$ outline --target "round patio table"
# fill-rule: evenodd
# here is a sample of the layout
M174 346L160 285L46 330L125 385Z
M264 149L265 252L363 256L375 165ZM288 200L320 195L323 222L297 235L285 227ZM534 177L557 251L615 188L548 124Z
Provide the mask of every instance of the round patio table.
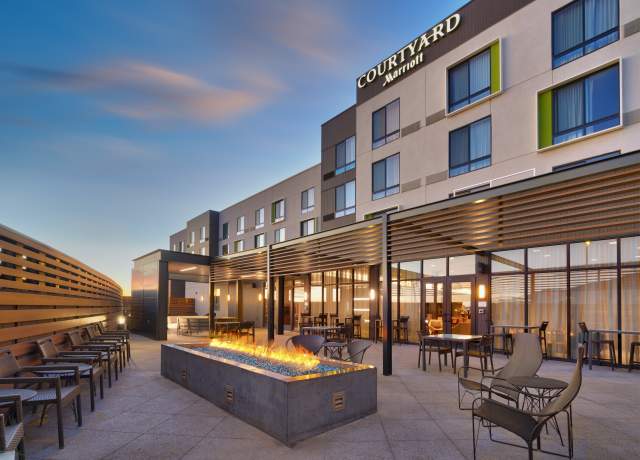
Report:
M325 351L325 357L327 357L327 352L330 359L337 359L342 360L343 349L347 347L347 342L325 342L323 346Z
M44 368L48 365L44 365L41 370L37 370L31 371L36 374L53 377L73 377L76 371L70 370L64 370L54 369L48 370ZM57 362L49 364L52 366L72 366L77 367L81 375L86 372L90 371L93 367L91 365L82 363L67 363Z
M23 401L31 399L36 396L37 392L33 390L27 389L20 389L4 388L0 388L0 397L13 396L20 396Z

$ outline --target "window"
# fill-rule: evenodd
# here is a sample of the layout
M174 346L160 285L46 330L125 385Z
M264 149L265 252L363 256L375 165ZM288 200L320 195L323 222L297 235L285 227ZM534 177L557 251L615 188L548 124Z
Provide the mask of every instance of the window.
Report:
M491 163L491 118L487 117L451 132L449 138L449 176L452 177L475 170L489 166Z
M184 241L180 241L180 252L184 252L185 250L185 245Z
M237 218L237 234L239 235L244 234L245 228L245 220L244 216L241 216Z
M222 255L228 255L229 253L229 248L228 244L223 244L222 247Z
M200 250L200 254L202 255L206 255L206 247L201 247Z
M261 228L264 226L264 219L265 215L264 208L261 208L255 211L255 227L256 229Z
M400 179L399 164L399 153L376 162L372 166L372 187L373 195L372 199L374 200L398 193L400 189L399 186Z
M619 68L617 64L611 67L599 71L595 73L557 88L553 89L553 110L552 114L553 126L553 144L559 143L600 131L620 124L619 75Z
M285 227L277 229L274 232L274 240L276 243L280 242L285 241Z
M206 226L202 225L200 229L200 241L201 243L205 241L206 239Z
M228 233L229 235L228 228L228 223L223 223L222 228L222 239L225 240L228 238Z
M315 219L309 219L301 222L300 225L301 228L300 233L301 236L305 236L310 235L315 233L316 221Z
M301 201L301 207L302 213L310 212L314 209L315 203L315 190L313 187L302 192Z
M372 120L372 129L373 135L372 144L372 148L377 148L400 137L400 100L398 99L373 113Z
M335 216L336 218L341 217L355 213L355 181L351 181L335 188L335 193L336 207Z
M355 166L355 136L353 136L336 145L335 149L336 161L336 166L335 175L341 174L354 168Z
M496 42L489 47L449 69L447 73L448 97L448 111L452 112L484 98L500 90L501 83L500 78L500 42Z
M234 253L240 252L244 250L244 240L238 240L234 241Z
M555 68L601 48L619 39L619 9L618 0L576 0L553 13L552 18L553 67Z
M271 218L272 223L276 223L284 220L285 216L285 201L286 200L282 199L272 203Z
M266 240L265 235L266 234L262 233L254 236L254 247L257 248L264 247L266 244Z

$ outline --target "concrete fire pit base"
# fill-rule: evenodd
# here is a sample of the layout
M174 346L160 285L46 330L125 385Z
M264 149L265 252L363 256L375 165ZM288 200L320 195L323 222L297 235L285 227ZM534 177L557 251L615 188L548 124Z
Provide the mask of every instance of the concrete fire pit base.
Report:
M290 447L297 442L374 413L377 409L377 371L373 366L327 361L332 365L340 367L339 371L295 377L288 377L211 355L191 348L204 347L208 344L163 344L161 351L161 372L163 376L177 383L272 436Z

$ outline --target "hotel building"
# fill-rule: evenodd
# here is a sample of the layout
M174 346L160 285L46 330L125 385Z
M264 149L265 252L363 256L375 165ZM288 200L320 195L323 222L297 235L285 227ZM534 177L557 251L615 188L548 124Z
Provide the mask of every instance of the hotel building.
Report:
M188 222L186 229L172 236L165 259L184 251L202 256L193 263L207 266L211 310L221 316L232 314L267 326L271 335L297 326L303 317L327 314L359 323L362 336L385 338L385 373L391 373L392 331L405 324L410 342L430 323L450 332L485 334L491 324L537 325L548 320L547 340L551 357L572 359L580 336L578 323L584 321L590 328L640 330L640 83L640 4L634 0L473 0L355 77L356 103L321 125L321 163L220 212L208 211ZM637 337L615 335L617 359L626 364L629 342ZM143 264L134 266L134 295L144 296L144 288L135 284L135 273Z

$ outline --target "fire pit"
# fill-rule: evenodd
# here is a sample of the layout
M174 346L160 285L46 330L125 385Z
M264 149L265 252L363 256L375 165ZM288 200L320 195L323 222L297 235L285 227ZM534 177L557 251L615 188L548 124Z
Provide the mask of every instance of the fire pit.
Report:
M377 372L375 367L319 358L309 353L256 346L252 344L234 343L215 340L210 343L198 344L163 344L161 355L162 375L172 380L269 434L287 445L292 445L299 441L373 413L377 410Z

